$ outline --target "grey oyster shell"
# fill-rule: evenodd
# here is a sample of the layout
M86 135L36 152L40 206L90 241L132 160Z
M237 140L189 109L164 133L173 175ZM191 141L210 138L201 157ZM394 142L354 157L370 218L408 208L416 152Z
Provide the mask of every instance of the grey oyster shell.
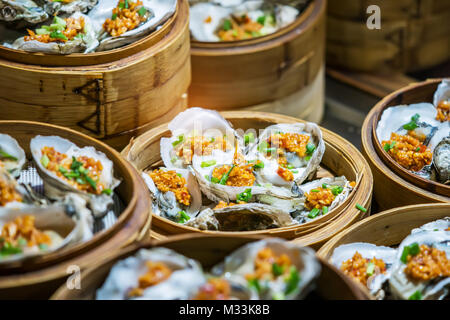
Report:
M433 152L433 163L437 173L437 177L439 182L446 184L450 184L450 136L443 139L436 147Z

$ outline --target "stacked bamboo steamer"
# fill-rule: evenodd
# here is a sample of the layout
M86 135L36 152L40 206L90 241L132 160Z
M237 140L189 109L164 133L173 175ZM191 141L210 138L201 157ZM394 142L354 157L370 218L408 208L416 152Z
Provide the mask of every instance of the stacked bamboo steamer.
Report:
M113 147L120 149L126 145L130 138L154 126L168 121L187 107L186 93L190 82L190 50L188 3L184 0L179 0L175 14L160 28L144 38L126 46L112 50L86 54L52 55L37 53L29 53L0 46L0 72L2 79L0 86L0 119L9 120L19 119L45 122L68 127L106 142Z
M345 139L321 127L326 148L317 177L338 176L344 175L349 181L356 181L356 186L345 202L327 214L301 225L266 230L243 232L233 232L203 231L170 221L157 215L153 215L151 237L160 240L172 235L187 233L198 233L212 235L260 235L280 237L292 240L299 244L318 248L335 234L369 214L372 195L372 175L367 163L359 151ZM160 138L171 135L166 124L148 131L132 141L122 152L122 156L132 163L140 171L155 166L161 165L160 148ZM222 116L230 122L234 128L239 128L245 131L250 128L257 130L265 128L270 125L277 123L295 123L304 121L283 115L259 112L230 111L222 112ZM368 209L366 213L360 211L355 207L358 204Z
M178 236L162 241L153 241L145 244L135 245L117 252L100 262L98 266L90 269L80 275L84 281L81 290L70 290L65 286L61 286L51 298L55 300L91 300L95 298L96 290L100 288L108 275L112 266L119 261L134 254L140 249L144 248L163 247L174 250L179 253L200 262L202 266L206 270L223 260L228 254L242 246L253 241L261 240L261 237L257 237L229 235L213 236L186 235L182 236ZM370 299L368 292L357 285L325 260L319 259L321 266L321 273L315 284L315 288L311 295L316 299L361 300Z
M375 105L364 121L361 132L363 152L371 168L374 178L374 197L378 207L382 210L388 209L411 204L428 203L450 202L450 186L428 180L417 176L409 172L396 163L385 153L377 139L375 131L379 120L383 111L390 106L426 102L432 102L434 93L441 80L436 79L410 85L400 89L387 96Z
M215 43L191 41L192 82L189 91L189 106L197 106L224 111L238 110L276 112L319 123L323 115L324 91L324 59L325 37L325 18L326 0L313 0L299 16L295 22L273 34L248 40Z
M450 31L450 2L446 0L401 0L391 1L375 0L371 1L363 0L330 0L328 5L327 20L327 63L331 65L361 71L376 71L396 69L402 71L412 71L429 68L446 61L450 58L450 39L448 35ZM372 30L367 27L366 22L371 13L366 12L369 5L376 5L380 8L381 28Z
M115 175L122 180L116 191L123 204L124 208L114 224L96 233L93 238L88 241L61 249L52 253L27 259L21 262L5 262L0 265L0 299L46 299L76 271L94 265L106 254L146 237L151 223L151 215L149 211L150 202L148 192L145 184L131 165L127 162L114 150L103 143L70 129L43 123L23 121L0 121L0 132L8 134L15 138L24 150L28 159L31 159L30 140L37 135L49 136L55 135L68 139L80 147L91 146L102 152L113 162Z

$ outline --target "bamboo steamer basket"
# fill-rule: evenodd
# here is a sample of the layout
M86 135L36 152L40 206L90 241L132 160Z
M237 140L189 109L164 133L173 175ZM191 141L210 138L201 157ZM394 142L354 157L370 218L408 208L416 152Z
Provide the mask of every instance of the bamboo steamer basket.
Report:
M367 163L357 149L347 141L339 136L321 127L326 148L317 177L345 175L349 181L356 181L356 187L347 200L328 214L301 225L266 230L242 232L203 231L176 223L157 215L153 215L151 237L157 239L163 239L170 235L185 233L197 233L215 235L260 235L275 236L288 239L296 239L295 241L303 245L307 245L317 248L335 234L367 215L369 211L364 214L354 207L357 203L369 209L371 204L372 190L372 175ZM148 131L134 140L122 151L122 155L128 160L140 171L149 167L162 164L160 157L160 138L166 136L171 136L166 124ZM275 123L288 123L303 122L303 120L277 114L257 112L235 111L222 112L222 116L233 124L234 128L246 129L253 128L257 131Z
M450 39L448 35L450 31L450 2L446 0L406 0L388 1L376 0L372 1L360 0L330 0L328 5L327 20L327 63L334 66L347 68L359 71L366 71L370 72L394 69L405 72L410 72L433 67L450 59ZM369 15L366 11L369 5L376 5L380 7L381 29L369 30L366 24Z
M207 42L191 41L192 82L189 91L189 106L197 106L224 111L234 109L279 112L311 121L319 122L323 114L324 84L325 11L326 5L326 0L313 0L295 22L273 34L262 37L247 40L213 43Z
M369 217L353 225L335 236L324 245L322 246L317 255L323 259L330 262L334 249L341 245L357 242L365 242L374 244L380 246L397 246L410 234L412 229L417 228L427 223L450 216L450 204L444 204L425 204L405 206L385 211ZM355 281L355 283L358 287L363 288L363 286Z
M0 120L24 120L39 121L68 127L101 140L118 149L122 149L132 137L152 127L167 121L186 108L187 104L186 92L190 82L190 67L188 13L188 0L178 0L177 11L161 28L142 39L126 46L108 51L85 54L51 55L36 53L29 53L0 46L0 73L3 77L0 87Z
M363 124L361 132L362 144L362 150L372 170L374 178L374 197L380 209L383 210L406 205L424 203L450 202L450 187L443 184L424 179L416 176L409 172L399 165L388 156L382 148L376 137L376 127L382 113L387 107L396 105L432 101L434 92L441 80L436 79L409 85L410 86L400 89L389 95L376 104L367 116Z
M51 298L54 300L88 300L95 299L95 292L101 286L108 275L111 268L116 262L136 253L140 248L165 247L171 249L190 258L197 259L206 270L223 260L226 256L245 244L255 241L263 239L262 237L238 236L199 236L201 235L189 236L185 235L183 236L178 236L162 241L153 241L149 243L135 245L112 255L100 263L97 267L85 271L81 277L81 290L68 290L66 286L60 287ZM316 282L317 286L311 296L322 299L336 299L343 300L347 299L358 300L364 300L369 298L368 293L357 286L342 273L326 261L319 259L322 270L320 275Z
M150 202L146 185L132 166L121 157L119 153L103 143L70 129L43 123L23 121L0 121L0 132L9 134L14 137L25 151L28 159L32 159L29 147L30 139L37 135L56 135L68 139L79 146L91 146L104 153L114 164L114 169L116 176L121 178L121 183L116 190L125 207L116 221L112 226L96 233L92 239L84 243L78 244L41 256L31 258L26 261L5 263L0 266L0 299L45 299L71 275L68 268L72 265L83 269L90 265L95 265L101 257L134 241L142 239L148 233L151 221L151 215L149 211Z

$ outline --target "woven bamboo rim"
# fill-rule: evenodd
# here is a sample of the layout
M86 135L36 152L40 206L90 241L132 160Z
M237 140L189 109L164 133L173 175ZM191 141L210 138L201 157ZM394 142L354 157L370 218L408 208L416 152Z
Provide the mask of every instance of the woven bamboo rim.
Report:
M113 264L120 260L132 255L141 248L149 248L160 246L174 250L191 258L196 259L201 263L203 267L208 268L223 260L227 254L247 243L263 239L263 237L253 236L238 236L226 235L214 236L192 235L179 235L164 241L153 241L141 244L136 244L113 254L101 261L97 267L87 270L81 274L82 290L68 290L66 286L61 286L53 295L51 299L55 300L94 299L96 290L101 286ZM328 299L343 299L364 300L370 298L366 291L362 290L343 274L333 266L324 260L319 258L322 269L321 275L317 281L317 292L321 298Z
M341 230L368 214L358 210L355 206L359 204L368 209L370 208L372 192L372 176L367 163L357 149L343 138L321 127L326 147L326 151L322 161L323 168L319 171L326 175L334 174L339 175L346 175L347 179L356 181L356 187L345 202L329 213L305 224L294 226L265 230L241 232L203 231L176 223L156 215L153 215L151 237L157 239L163 239L169 235L184 233L197 233L213 235L238 235L242 236L253 235L265 235L276 236L288 239L293 239L303 245L310 245L317 248L328 239ZM122 155L128 160L140 171L152 165L160 163L159 144L161 137L171 136L166 124L148 131L134 140L122 151ZM289 123L302 122L302 120L282 115L259 112L233 111L220 113L237 128L241 128L245 130L249 128L260 129L275 123Z

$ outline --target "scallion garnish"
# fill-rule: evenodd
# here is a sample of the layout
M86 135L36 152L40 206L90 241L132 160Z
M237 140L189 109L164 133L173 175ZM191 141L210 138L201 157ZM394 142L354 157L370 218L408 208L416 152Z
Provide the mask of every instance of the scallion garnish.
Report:
M209 161L205 161L201 162L201 167L203 168L212 166L216 164L216 160L207 160Z
M360 205L361 204L356 204L356 208L361 211L365 213L366 211L367 213L367 209Z
M236 199L238 201L249 202L252 196L252 193L251 188L249 188L244 191L244 192L237 194Z

